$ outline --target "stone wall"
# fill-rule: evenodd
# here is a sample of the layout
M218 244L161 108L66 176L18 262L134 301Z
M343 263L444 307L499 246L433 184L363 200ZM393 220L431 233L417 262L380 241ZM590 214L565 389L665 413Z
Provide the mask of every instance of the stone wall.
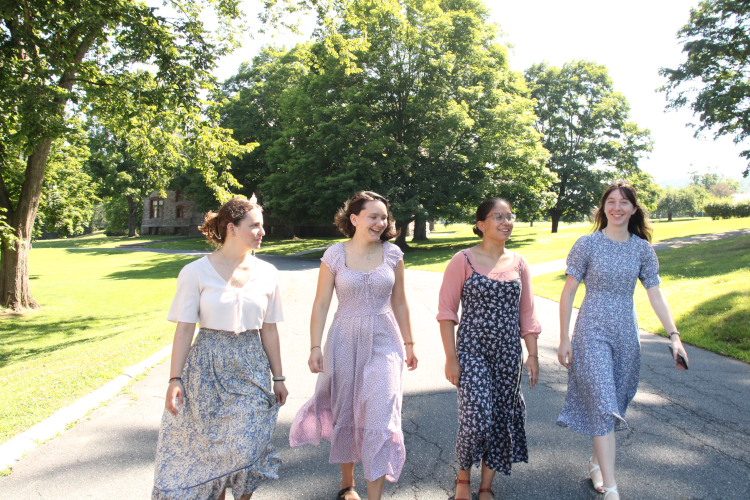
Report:
M202 234L198 228L203 222L203 214L196 211L194 202L183 198L177 202L178 191L166 191L166 198L160 198L158 192L154 190L149 197L143 200L144 206L141 228L141 235L157 234L164 235L200 236ZM152 218L152 203L163 199L163 210L160 218L154 210ZM182 209L182 216L178 218L178 207Z

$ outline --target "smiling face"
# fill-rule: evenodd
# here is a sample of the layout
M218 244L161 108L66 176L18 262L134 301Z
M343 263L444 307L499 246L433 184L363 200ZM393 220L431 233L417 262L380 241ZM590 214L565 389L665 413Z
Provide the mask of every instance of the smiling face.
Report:
M227 233L237 240L241 245L251 250L258 250L261 245L262 238L265 234L263 227L263 216L261 210L257 209L252 209L247 212L237 225L230 223L227 227Z
M513 220L508 221L507 219L512 213L510 206L505 201L497 201L485 220L477 222L477 228L483 232L483 239L487 239L504 242L508 240L511 236L514 224ZM499 215L501 219L500 222L495 220L495 214Z
M355 228L355 235L362 237L369 241L379 241L381 235L388 226L388 213L386 205L382 201L372 200L366 202L359 214L351 214L350 219Z
M636 212L637 208L621 191L621 189L613 189L604 201L604 212L607 218L608 225L615 227L627 227L631 216Z

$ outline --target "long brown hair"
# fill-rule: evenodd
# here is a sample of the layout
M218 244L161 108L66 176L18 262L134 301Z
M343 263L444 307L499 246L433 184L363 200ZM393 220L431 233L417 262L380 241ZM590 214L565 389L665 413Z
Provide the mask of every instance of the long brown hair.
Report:
M209 212L205 214L204 223L199 229L206 237L209 242L219 246L224 244L226 240L227 228L229 222L238 226L248 211L256 209L262 211L260 205L251 202L246 199L236 197L231 199L219 208L218 212Z
M335 217L335 224L344 235L351 238L355 235L355 228L351 221L351 215L358 215L363 209L366 202L371 201L381 201L386 207L388 218L388 225L380 236L380 240L386 241L395 237L400 233L395 228L395 224L391 212L389 203L383 196L371 191L359 191L346 201L343 207L339 209Z
M608 223L604 207L607 199L614 190L619 189L621 195L629 200L636 209L635 213L630 217L628 225L628 231L651 243L653 231L645 211L642 206L638 203L636 189L625 181L619 180L608 186L601 198L600 204L594 215L594 232L599 231L607 227Z

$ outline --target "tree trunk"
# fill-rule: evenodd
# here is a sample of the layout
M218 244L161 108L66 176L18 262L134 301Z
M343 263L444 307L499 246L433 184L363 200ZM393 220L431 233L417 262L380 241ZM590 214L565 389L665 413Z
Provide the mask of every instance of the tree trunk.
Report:
M132 196L127 196L126 198L128 205L128 237L134 237L137 235L135 233L137 221L137 210L138 206Z
M530 220L530 226L528 227L533 227L534 221L535 220Z
M559 219L560 221L561 214L559 213L555 210L551 210L550 215L552 223L552 227L551 232L553 233L557 233L558 231Z
M399 233L394 242L402 251L406 251L409 247L406 242L406 238L408 233L408 225L410 221L402 221L396 220L396 228L399 232Z
M672 212L670 211L668 211L668 221L672 221Z
M414 232L412 240L413 242L422 241L428 241L426 227L427 229L427 221L419 219L415 219Z
M431 232L435 230L435 225L434 221L430 220L429 223L429 229Z
M37 146L32 154L28 158L20 196L15 210L8 210L7 222L13 229L13 233L18 239L11 249L7 244L3 244L0 253L0 295L3 306L17 312L30 308L36 308L40 307L31 295L29 286L28 255L33 226L38 208L47 161L52 143L52 139L44 139Z

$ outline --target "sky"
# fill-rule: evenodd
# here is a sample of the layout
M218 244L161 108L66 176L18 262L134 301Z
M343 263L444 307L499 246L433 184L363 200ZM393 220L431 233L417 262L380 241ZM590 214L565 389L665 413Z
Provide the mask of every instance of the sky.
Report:
M624 94L631 106L631 119L641 127L651 130L654 147L648 158L640 160L640 168L661 182L688 178L687 172L694 170L704 173L710 166L725 176L740 179L747 162L738 156L743 147L734 144L728 136L715 141L710 133L702 139L696 139L687 124L695 121L689 109L665 111L665 94L656 91L665 81L658 73L660 67L676 68L684 59L675 32L688 21L690 9L698 5L699 0L637 0L615 2L598 0L484 0L492 12L491 20L499 25L505 42L512 44L510 62L512 70L523 71L533 64L544 61L555 66L562 66L567 60L586 59L606 66L613 81L615 90ZM241 49L221 60L215 73L221 81L234 74L242 61L250 61L263 44L271 43L291 45L304 39L284 32L272 38L267 35L246 39ZM251 19L261 3L257 0L245 0L244 9Z

